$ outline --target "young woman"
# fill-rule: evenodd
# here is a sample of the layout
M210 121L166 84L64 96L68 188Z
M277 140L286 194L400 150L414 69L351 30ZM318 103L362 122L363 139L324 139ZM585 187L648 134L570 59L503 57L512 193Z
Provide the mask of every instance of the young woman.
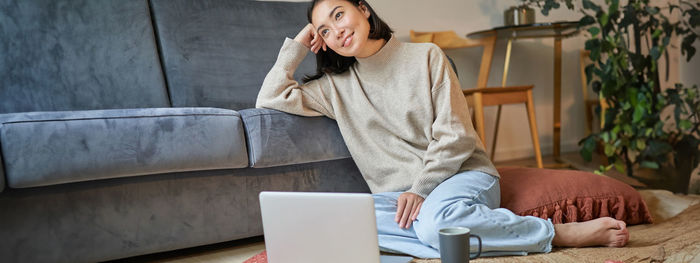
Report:
M611 218L602 218L582 223L560 224L534 217L517 216L508 210L499 208L500 198L499 175L487 156L471 123L466 102L455 74L441 50L432 44L401 43L393 37L392 31L364 0L314 0L308 12L309 24L293 39L285 39L276 63L266 77L257 100L257 107L271 108L303 116L326 116L336 120L348 149L374 195L380 246L383 251L404 253L423 258L439 257L438 229L451 226L467 227L482 237L484 254L523 254L529 252L549 252L552 246L624 246L629 238L625 223ZM306 78L304 84L296 83L292 75L309 50L317 54L317 74Z

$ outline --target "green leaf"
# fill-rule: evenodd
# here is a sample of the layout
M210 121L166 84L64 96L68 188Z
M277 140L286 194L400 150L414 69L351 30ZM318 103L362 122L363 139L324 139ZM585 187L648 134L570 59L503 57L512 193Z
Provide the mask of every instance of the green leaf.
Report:
M593 71L595 67L595 64L590 64L585 67L585 73L587 80L588 84L589 82L590 84L593 79ZM598 91L593 90L597 93Z
M609 16L607 13L602 13L600 17L599 18L599 19L601 26L605 27L608 24Z
M659 13L659 9L656 7L648 6L644 9L650 14L653 15Z
M630 59L634 68L635 71L639 72L643 72L645 67L646 67L646 60L644 56L640 54L634 53L630 53Z
M610 157L614 155L615 153L615 148L614 146L609 144L605 144L605 147L604 152L606 156Z
M696 94L697 86L695 86L693 90L693 88L687 89L688 93L688 97L691 98L696 98Z
M588 162L592 161L592 154L595 149L596 144L595 141L595 137L593 136L588 136L579 142L579 144L583 144L580 150L580 154L584 159L587 163Z
M615 111L610 109L609 109L605 111L605 122L604 120L605 127L602 127L606 130L611 128L610 127L614 124L615 116Z
M700 101L696 100L698 99L697 95L697 91L693 89L687 89L687 95L685 101L691 108L691 112L699 113L697 112L699 111L693 111L693 106L691 105L695 105L696 107L700 106Z
M680 120L679 125L680 129L683 130L690 130L688 129L692 128L692 124L690 120L684 119L682 120Z
M654 39L659 37L663 32L664 31L660 28L657 28L652 35L652 39L653 37Z
M565 0L567 8L571 10L575 9L574 8L573 0Z
M619 0L612 0L610 5L608 9L608 13L613 14L613 13L618 12L619 4Z
M655 162L649 161L644 161L640 163L641 167L653 169L659 169L659 164Z
M681 53L686 56L686 62L690 61L690 60L694 55L696 51L695 47L693 45L694 42L697 37L697 35L693 34L689 34L684 37L682 41L681 48Z
M627 99L632 106L636 107L638 104L638 95L639 93L637 89L635 88L627 88L626 91Z
M624 7L624 11L622 17L622 18L618 26L618 28L623 29L627 29L627 27L638 22L637 17L637 10L631 5L627 5Z
M671 152L673 149L671 145L666 142L655 140L653 140L648 143L648 147L649 147L648 151L657 155L662 155Z
M621 128L619 125L616 125L611 131L611 133L616 134L620 132Z
M594 39L590 39L585 42L585 49L591 52L590 57L592 61L597 61L600 59L601 47L601 43L600 39L596 38L592 38Z
M654 46L656 47L652 47L651 51L650 49L650 54L653 60L658 60L661 55L661 52L658 46Z
M673 13L674 9L679 9L683 10L680 7L680 6L672 4L669 4L669 13Z
M542 7L541 11L543 15L548 16L550 10L554 8L554 1L552 0L545 0L545 2L543 6Z
M684 15L686 15L686 14L690 16L689 23L692 27L696 27L700 26L700 10L696 9L686 9L688 10L684 11ZM699 6L700 9L700 4L698 4Z
M597 12L601 11L601 7L595 4L590 0L584 0L582 1L583 7L584 9L588 9L591 10L595 12Z
M595 18L589 15L585 15L587 16L582 17L579 21L578 27L581 28L595 23Z
M643 151L646 147L646 144L644 140L642 139L637 139L636 141L637 147L636 147L639 151Z
M625 172L625 165L623 164L621 159L618 159L614 164L615 167L618 172L623 173Z
M590 32L592 37L596 37L599 33L600 32L600 28L596 27L590 27L588 30L589 34Z
M603 140L605 143L609 143L610 141L610 133L608 132L602 132L600 135Z
M628 101L624 101L622 104L622 109L624 110L628 110L632 108L632 104Z

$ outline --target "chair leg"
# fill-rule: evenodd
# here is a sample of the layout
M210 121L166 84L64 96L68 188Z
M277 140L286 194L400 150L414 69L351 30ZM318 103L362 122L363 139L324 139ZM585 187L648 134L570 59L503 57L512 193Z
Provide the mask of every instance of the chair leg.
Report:
M472 95L465 95L465 99L467 100L468 107L468 111L470 115L471 118L470 118L472 126L475 130L477 126L476 121L476 112L474 108L475 103L474 100L474 96Z
M543 163L542 159L540 146L536 123L533 98L532 94L532 90L527 90L527 100L526 104L529 123L532 138L533 142L533 146L535 150L535 155L537 163L537 168L543 168Z
M587 102L589 101L584 101L584 106L586 123L585 124L586 131L585 135L587 136L591 134L592 132L593 119L592 109L592 105Z
M495 122L494 135L492 143L491 152L491 160L495 160L495 156L496 146L497 142L501 116L502 110L502 105L498 105L497 114Z
M484 115L482 99L482 94L477 92L473 94L474 104L473 106L474 110L475 120L476 126L476 130L481 140L485 150L486 148L484 122Z

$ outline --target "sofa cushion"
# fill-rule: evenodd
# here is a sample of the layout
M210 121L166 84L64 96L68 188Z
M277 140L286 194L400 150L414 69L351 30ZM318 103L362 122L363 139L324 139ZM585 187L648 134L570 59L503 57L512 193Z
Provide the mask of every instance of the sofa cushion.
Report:
M171 172L248 167L248 161L240 115L236 111L208 108L154 108L144 109L81 111L69 112L38 112L23 114L0 114L0 141L6 169L7 187L20 188L101 179Z
M240 112L245 127L251 168L259 168L348 158L351 156L344 142L336 122L326 117L303 117L269 109L247 109Z
M0 113L40 111L56 111L156 107L170 107L158 55L147 0L92 0L88 1L60 0L0 0Z
M306 9L310 3L213 0L152 0L152 9L157 27L164 67L174 107L214 107L238 110L254 107L258 92L267 73L274 64L285 37L294 37L306 24ZM315 73L315 62L312 56L308 56L300 66L295 75L297 79L304 74Z

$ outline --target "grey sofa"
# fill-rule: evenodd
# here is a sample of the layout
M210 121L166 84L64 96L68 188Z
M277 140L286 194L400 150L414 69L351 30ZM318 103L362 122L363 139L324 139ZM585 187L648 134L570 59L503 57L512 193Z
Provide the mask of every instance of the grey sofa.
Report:
M285 36L293 37L305 23L306 3L216 0L0 0L0 218L0 262L84 262L108 260L215 243L262 235L257 193L263 190L363 192L370 191L350 156L334 121L323 117L307 118L266 109L254 109L255 99L265 75L274 62ZM311 73L314 65L310 55L300 68L300 73Z

